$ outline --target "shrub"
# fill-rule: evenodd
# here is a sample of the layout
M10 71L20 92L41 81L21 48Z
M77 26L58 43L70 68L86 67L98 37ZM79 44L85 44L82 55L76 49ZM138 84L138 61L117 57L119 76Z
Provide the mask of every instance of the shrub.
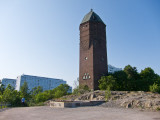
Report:
M152 92L156 92L160 93L160 86L157 86L159 85L154 83L151 87L150 85L150 91Z
M111 92L109 86L105 92L105 100L108 101L111 96Z
M113 90L115 82L115 78L111 75L107 76L102 76L100 80L99 81L99 88L102 90L107 90L108 88L112 90Z
M73 94L78 95L83 94L87 92L90 92L91 91L87 85L83 85L85 86L82 85L81 86L77 86L74 90L73 88Z

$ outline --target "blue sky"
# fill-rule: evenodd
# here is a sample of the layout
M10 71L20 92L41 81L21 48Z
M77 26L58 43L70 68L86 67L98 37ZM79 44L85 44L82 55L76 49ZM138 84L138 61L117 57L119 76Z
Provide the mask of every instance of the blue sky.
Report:
M152 67L156 73L160 74L160 6L160 0L86 0L0 0L0 79L5 78L15 78L19 75L23 74L27 74L47 77L60 78L66 80L68 84L73 86L73 81L77 79L79 72L79 25L85 15L89 12L91 8L99 15L106 25L108 60L109 64L122 68L129 64L136 67L139 72L146 67Z

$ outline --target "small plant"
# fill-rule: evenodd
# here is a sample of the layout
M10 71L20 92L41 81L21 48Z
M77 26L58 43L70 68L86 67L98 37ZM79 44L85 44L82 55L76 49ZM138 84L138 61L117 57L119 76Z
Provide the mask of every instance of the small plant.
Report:
M160 86L157 86L159 85L154 83L151 87L150 85L150 91L152 92L156 92L160 93Z
M160 111L160 107L157 107L156 110L159 111Z
M87 85L83 86L82 84L81 86L77 86L73 91L73 94L76 95L85 94L83 93L90 92L91 91Z
M108 101L109 100L111 96L111 91L109 86L105 92L105 101Z

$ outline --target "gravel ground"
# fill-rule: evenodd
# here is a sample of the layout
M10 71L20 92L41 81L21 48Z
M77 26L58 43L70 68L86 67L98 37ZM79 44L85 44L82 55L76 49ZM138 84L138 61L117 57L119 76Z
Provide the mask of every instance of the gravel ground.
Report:
M99 106L91 107L87 107L69 108L51 108L47 106L44 106L40 107L30 107L12 108L1 111L0 112L0 120L160 120L160 111L158 112L148 112L140 111L133 109L116 108L98 107Z

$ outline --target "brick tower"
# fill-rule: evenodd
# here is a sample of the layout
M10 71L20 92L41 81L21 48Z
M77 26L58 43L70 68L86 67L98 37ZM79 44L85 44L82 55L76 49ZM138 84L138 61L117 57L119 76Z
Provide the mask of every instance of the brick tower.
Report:
M84 17L81 23L79 28L80 32L80 64L79 69L80 67L79 74L79 85L87 85L90 89L95 90L99 89L98 86L98 81L101 77L102 76L107 74L108 72L107 58L106 39L106 26L98 15L91 9L91 11L86 15Z

